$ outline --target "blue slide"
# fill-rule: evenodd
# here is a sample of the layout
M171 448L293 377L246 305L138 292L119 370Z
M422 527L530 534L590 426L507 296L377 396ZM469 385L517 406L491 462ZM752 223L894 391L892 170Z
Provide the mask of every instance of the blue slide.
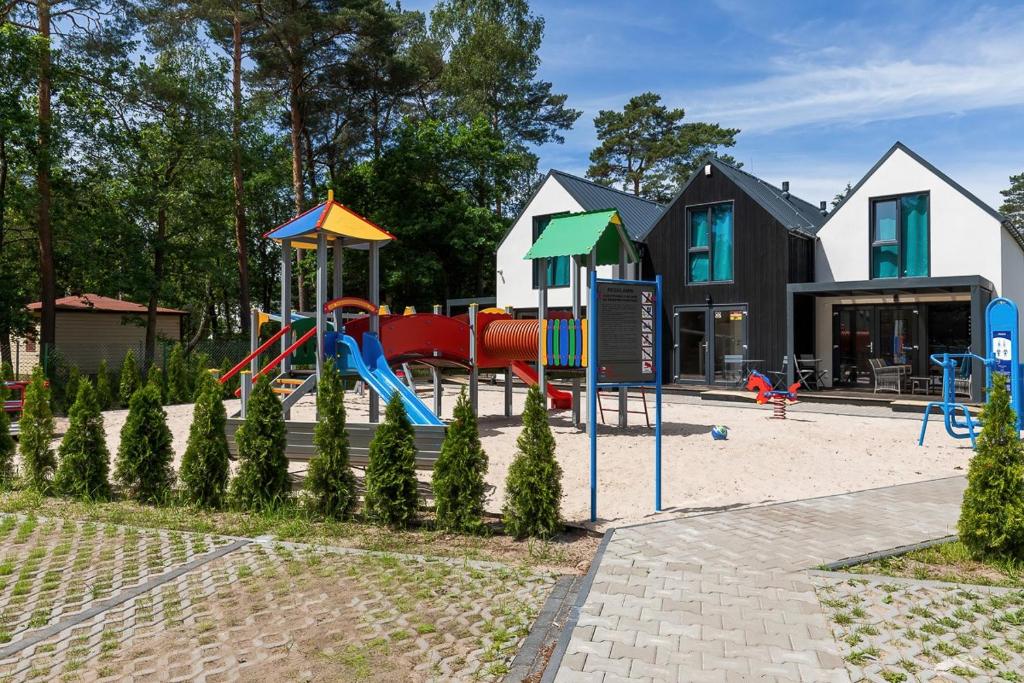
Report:
M363 337L363 346L361 350L355 339L347 335L334 335L333 344L325 340L325 346L329 349L334 346L336 361L340 370L356 373L387 402L397 390L411 422L415 425L428 425L443 426L443 422L420 400L418 396L393 373L384 355L378 338L375 334L365 333Z

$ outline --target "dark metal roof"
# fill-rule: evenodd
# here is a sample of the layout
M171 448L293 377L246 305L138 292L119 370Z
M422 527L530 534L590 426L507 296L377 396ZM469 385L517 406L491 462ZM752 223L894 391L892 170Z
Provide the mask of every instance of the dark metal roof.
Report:
M814 236L827 219L818 207L761 179L731 165L714 156L705 161L725 175L788 229ZM697 174L701 173L704 168L699 168Z
M965 292L974 287L994 292L995 288L990 281L979 275L964 276L917 277L911 278L891 278L854 281L791 283L787 285L787 290L792 294L828 296L914 293L937 292Z
M636 242L643 242L665 209L661 204L560 171L552 170L549 175L557 180L581 206L584 211L594 211L606 209L616 209L630 238Z

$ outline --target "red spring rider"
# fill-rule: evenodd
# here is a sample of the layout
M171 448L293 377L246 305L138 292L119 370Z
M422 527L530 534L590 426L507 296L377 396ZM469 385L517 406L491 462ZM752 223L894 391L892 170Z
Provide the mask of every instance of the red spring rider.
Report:
M746 390L757 390L756 402L759 404L772 403L773 407L773 418L780 419L786 419L786 405L797 402L797 393L800 382L793 383L786 389L773 389L770 381L764 374L752 369L746 384Z

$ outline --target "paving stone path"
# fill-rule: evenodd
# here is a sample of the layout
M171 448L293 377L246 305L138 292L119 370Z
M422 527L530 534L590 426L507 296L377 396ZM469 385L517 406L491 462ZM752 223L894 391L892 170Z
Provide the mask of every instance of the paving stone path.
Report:
M832 631L832 624L817 595L815 580L807 571L839 560L943 537L954 533L965 480L959 477L615 529L597 569L554 680L605 683L621 680L674 681L804 681L847 682L854 680Z

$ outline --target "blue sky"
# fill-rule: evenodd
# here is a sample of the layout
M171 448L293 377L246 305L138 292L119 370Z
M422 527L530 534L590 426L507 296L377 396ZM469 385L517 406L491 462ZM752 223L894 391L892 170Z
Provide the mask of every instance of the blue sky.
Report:
M685 108L688 120L707 120L742 129L732 153L748 170L772 182L791 181L793 193L813 202L831 198L849 182L856 182L894 142L899 139L997 209L1010 174L1024 172L1024 2L980 3L917 0L850 2L815 2L739 0L676 1L670 0L532 0L533 10L547 20L540 76L554 83L555 91L569 94L569 104L584 112L563 145L547 145L539 150L542 170L552 167L583 175L596 140L591 120L600 109L620 109L630 96L649 90L662 94L666 105ZM431 3L402 3L423 8Z

